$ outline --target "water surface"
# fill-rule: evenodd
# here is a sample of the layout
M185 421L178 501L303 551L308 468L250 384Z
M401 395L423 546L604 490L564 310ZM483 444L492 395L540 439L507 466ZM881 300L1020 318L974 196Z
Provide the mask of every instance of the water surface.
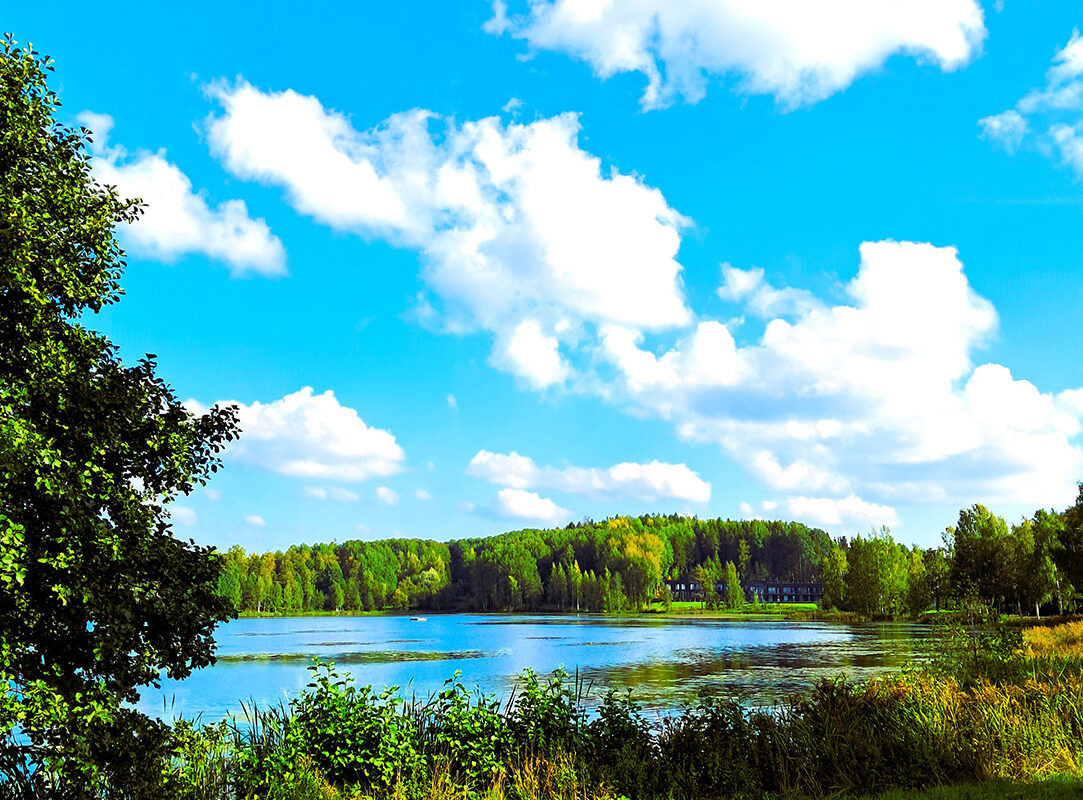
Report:
M219 663L180 682L164 680L161 690L145 690L139 708L153 715L196 717L211 721L239 711L242 700L269 706L297 695L308 683L311 656L333 661L359 685L399 686L404 694L427 698L458 670L465 685L506 698L524 667L545 673L562 666L595 688L632 686L651 709L670 710L694 699L702 691L731 693L750 705L768 705L781 695L805 688L821 678L841 675L854 681L897 668L918 656L926 628L901 624L844 625L816 623L703 619L447 614L415 620L405 616L269 618L233 620L217 630Z

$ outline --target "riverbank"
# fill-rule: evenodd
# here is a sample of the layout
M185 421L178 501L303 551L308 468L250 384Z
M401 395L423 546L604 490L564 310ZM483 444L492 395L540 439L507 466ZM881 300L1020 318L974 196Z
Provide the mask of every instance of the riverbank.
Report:
M699 602L673 602L667 606L661 603L652 603L641 609L604 612L593 612L570 610L563 611L548 609L530 611L482 612L467 608L445 609L440 610L416 609L409 611L389 609L369 611L337 611L315 610L285 614L270 612L245 611L238 614L239 619L274 618L337 617L421 617L452 614L482 614L488 616L538 616L600 618L628 618L645 617L735 619L743 620L756 619L786 619L798 615L821 615L834 621L853 617L847 612L820 612L815 603L748 604L736 609L723 608L707 609Z

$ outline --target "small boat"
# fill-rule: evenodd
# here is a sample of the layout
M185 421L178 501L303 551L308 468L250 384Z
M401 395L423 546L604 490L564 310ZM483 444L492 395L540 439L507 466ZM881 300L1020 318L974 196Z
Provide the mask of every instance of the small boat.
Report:
M410 621L426 621L426 617L410 617Z

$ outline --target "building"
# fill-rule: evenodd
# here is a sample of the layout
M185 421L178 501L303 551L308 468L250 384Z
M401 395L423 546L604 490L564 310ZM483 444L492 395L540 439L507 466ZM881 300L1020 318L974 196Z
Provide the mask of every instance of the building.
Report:
M746 602L777 603L796 603L819 602L823 596L823 583L801 581L752 581L745 588ZM665 580L674 601L699 601L703 599L700 582L686 580ZM726 596L726 586L724 582L716 584L716 590L721 598Z
M751 602L753 596L761 603L801 603L818 602L822 599L824 592L822 583L795 581L752 581L746 589L746 595Z

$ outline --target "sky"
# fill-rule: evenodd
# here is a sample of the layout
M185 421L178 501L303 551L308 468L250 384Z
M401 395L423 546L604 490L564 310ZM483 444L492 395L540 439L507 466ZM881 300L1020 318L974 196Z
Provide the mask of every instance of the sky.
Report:
M122 301L86 323L110 336L128 362L154 352L162 375L194 413L217 402L239 403L242 435L211 484L172 503L176 534L203 543L264 551L301 543L394 537L457 538L636 513L798 520L842 536L888 525L899 540L934 547L962 507L981 502L1009 519L1071 504L1083 475L1083 190L1083 11L1077 3L1028 0L609 0L401 0L395 3L143 4L135 14L105 14L98 5L3 3L3 28L53 58L63 123L91 129L95 177L146 203L145 216L117 233L129 256Z

